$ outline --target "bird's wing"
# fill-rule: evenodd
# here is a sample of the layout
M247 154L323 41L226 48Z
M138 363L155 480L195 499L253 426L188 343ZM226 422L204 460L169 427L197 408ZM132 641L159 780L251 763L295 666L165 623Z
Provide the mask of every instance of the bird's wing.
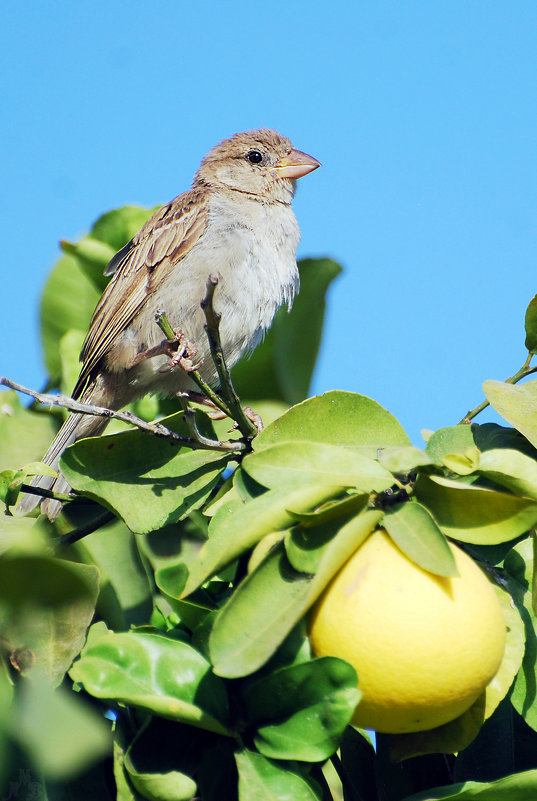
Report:
M104 292L94 312L80 356L83 365L72 397L79 397L99 362L147 301L149 295L166 277L171 269L186 256L202 236L207 224L207 205L200 190L190 190L157 211L131 240L112 259L105 272L115 274Z

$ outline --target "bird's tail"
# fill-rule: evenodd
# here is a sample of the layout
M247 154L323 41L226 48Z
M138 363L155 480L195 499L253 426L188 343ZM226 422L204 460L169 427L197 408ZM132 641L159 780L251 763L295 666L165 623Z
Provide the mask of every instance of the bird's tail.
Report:
M46 464L57 471L60 457L65 448L84 437L98 435L103 431L109 421L105 418L75 413L71 413L67 418L58 433L42 460ZM57 478L37 475L30 480L30 486L53 491L59 493L68 493L71 487L61 473ZM41 496L27 493L21 493L20 497L15 509L19 514L26 514L35 508L41 501ZM61 512L62 502L52 499L44 499L42 503L42 511L46 513L52 521Z

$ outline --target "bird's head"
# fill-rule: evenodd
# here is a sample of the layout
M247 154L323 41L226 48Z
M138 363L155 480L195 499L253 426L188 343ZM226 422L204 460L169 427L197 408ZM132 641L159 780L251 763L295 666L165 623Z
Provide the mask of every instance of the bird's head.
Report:
M303 152L295 149L289 139L272 130L262 129L238 134L221 142L208 153L195 176L194 185L218 186L257 196L263 199L290 203L294 194L296 179L312 171L321 166L319 161Z

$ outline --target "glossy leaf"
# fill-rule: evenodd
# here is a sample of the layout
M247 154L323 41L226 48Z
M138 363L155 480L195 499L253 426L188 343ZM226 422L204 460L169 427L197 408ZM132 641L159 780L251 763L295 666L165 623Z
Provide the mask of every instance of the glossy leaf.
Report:
M343 732L350 720L361 694L357 688L358 679L354 668L346 662L333 657L325 657L278 670L249 685L243 694L248 720L257 727L254 742L260 753L272 758L315 762L325 760L337 750Z
M414 757L437 753L456 753L467 747L475 738L480 730L485 718L485 695L483 692L470 708L456 719L432 730L406 734L390 735L390 755L394 762L400 761Z
M493 545L514 539L537 523L537 502L509 494L467 484L438 476L427 477L421 474L415 486L416 497L433 515L441 529L447 536L466 542L484 545Z
M428 453L413 446L405 447L393 447L383 448L379 453L379 462L387 470L396 475L407 475L408 473L421 467L430 467L435 465L435 461Z
M376 461L365 456L357 449L314 442L282 442L250 454L242 461L242 468L259 483L271 488L282 486L297 486L311 481L356 488L365 492L380 492L392 485L394 481L393 475Z
M79 357L85 337L85 332L77 329L69 329L61 338L59 344L59 351L61 366L61 375L60 390L65 394L70 396L77 381L81 366ZM68 410L62 410L66 418Z
M189 726L158 718L153 718L137 737L126 753L124 760L124 765L133 787L148 801L190 801L196 794L196 782L193 777L203 752L211 743L211 735L207 736L206 732Z
M527 308L525 316L525 334L526 332L525 346L530 353L537 353L537 294L530 302Z
M492 782L485 783L470 781L437 788L408 796L404 801L461 801L534 801L537 796L537 769L510 775Z
M477 470L480 474L500 485L504 486L512 492L537 501L537 461L516 450L504 449L492 449L481 454Z
M299 767L288 763L278 762L251 751L243 750L236 754L236 760L239 777L239 801L291 801L322 801L323 795L320 787L305 773L300 772Z
M469 448L475 446L474 434L475 430L479 426L473 425L462 425L446 427L434 432L428 440L425 451L431 458L438 462L447 454L452 453L463 453Z
M349 392L334 390L307 400L293 407L262 432L253 442L254 452L275 444L288 441L299 442L304 441L350 447L360 447L363 453L373 459L377 459L378 449L390 446L403 447L411 444L402 427L392 415L376 402L365 396Z
M381 520L383 513L376 510L366 510L342 525L338 533L326 545L319 561L317 573L313 577L294 571L289 563L282 544L275 547L250 575L246 577L217 616L209 641L210 650L215 672L219 675L231 678L247 675L259 668L269 659L288 633L315 601L332 577Z
M295 520L294 512L298 510L306 511L341 493L344 488L320 483L312 483L301 487L283 487L267 492L245 504L235 504L221 508L212 520L209 529L209 539L202 548L197 559L190 567L190 574L183 593L185 597L220 569L231 562L244 552L253 547L267 534L288 528Z
M80 440L64 452L61 461L61 469L73 488L89 497L100 501L120 516L131 530L137 533L146 533L183 518L191 511L200 507L213 489L229 459L218 452L180 447L166 440L139 430L132 430L121 434ZM181 412L163 420L162 423L183 436L190 436ZM200 430L210 436L210 427L204 414L200 414L198 419Z
M362 501L359 507L350 510L346 509L346 515L328 520L321 520L319 524L315 526L296 525L285 536L284 543L287 557L292 567L299 572L313 574L317 572L321 563L327 545L339 532L345 521L365 508L368 500L368 495L359 496Z
M526 638L525 625L521 616L521 598L519 590L514 581L510 581L507 590L499 586L494 579L491 582L502 609L506 625L506 645L502 661L494 677L485 688L485 719L489 718L510 690L514 681L516 686L521 672L520 670L525 654Z
M227 717L227 700L225 690L220 680L211 674L209 663L188 644L162 634L134 632L124 633L108 632L99 637L91 638L70 672L72 679L80 683L92 695L145 709L153 714L174 720L181 721L216 732L225 733L225 721Z
M111 750L110 726L86 701L61 687L54 691L43 681L26 681L22 686L20 699L11 723L12 733L18 741L31 755L34 765L50 779L67 779L79 773L97 759L102 757Z
M74 258L81 269L88 277L97 288L103 291L110 279L104 275L104 271L108 263L116 253L116 249L110 245L95 238L90 236L84 236L78 242L74 243L64 240L59 243L64 253Z
M458 575L456 564L453 554L444 536L433 518L426 508L419 503L410 501L388 509L383 520L383 526L401 551L420 567L430 572L441 576L450 577Z
M483 383L483 390L492 407L531 442L533 446L537 448L537 381L531 381L516 385L509 384L498 381L488 380Z
M522 618L525 631L525 646L522 664L522 668L516 677L511 696L513 706L533 730L537 732L537 689L535 680L537 659L537 621L532 609L532 593L534 589L534 565L533 544L531 540L527 539L515 546L505 559L505 569L509 577L509 586L513 600Z
M86 331L92 315L101 293L80 267L76 259L65 255L58 260L45 285L41 303L41 332L45 361L49 374L55 379L60 378L61 364L59 345L62 336L71 329Z
M128 629L132 625L139 625L147 621L151 615L152 599L149 579L139 554L135 537L121 521L115 520L87 536L77 544L77 551L82 554L85 561L91 561L99 568L101 576L101 586L98 607L100 612L110 627L120 630Z
M52 416L31 411L23 407L14 391L3 391L0 395L0 470L9 469L17 469L27 463L39 460L47 449L55 435L58 427Z
M310 512L301 512L289 509L294 519L301 524L304 528L319 526L352 512L357 513L368 503L369 497L368 493L360 492L353 492L340 498L328 501L319 506L319 508Z
M32 655L30 661L33 670L53 686L60 683L67 669L83 644L87 629L94 613L99 584L98 570L94 566L77 564L42 555L8 553L0 558L0 627L4 641L10 643L13 649L22 647Z

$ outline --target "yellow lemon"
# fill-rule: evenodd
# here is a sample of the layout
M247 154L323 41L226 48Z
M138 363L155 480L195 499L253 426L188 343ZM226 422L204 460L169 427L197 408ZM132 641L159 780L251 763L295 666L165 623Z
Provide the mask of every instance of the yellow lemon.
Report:
M474 561L458 548L451 544L460 576L444 579L420 568L402 553L384 530L380 529L372 534L351 557L327 588L312 611L310 619L310 635L314 653L319 656L331 655L345 659L355 667L363 695L353 718L355 725L387 733L402 733L432 729L456 718L469 708L496 673L502 659L506 638L504 617L492 586Z

